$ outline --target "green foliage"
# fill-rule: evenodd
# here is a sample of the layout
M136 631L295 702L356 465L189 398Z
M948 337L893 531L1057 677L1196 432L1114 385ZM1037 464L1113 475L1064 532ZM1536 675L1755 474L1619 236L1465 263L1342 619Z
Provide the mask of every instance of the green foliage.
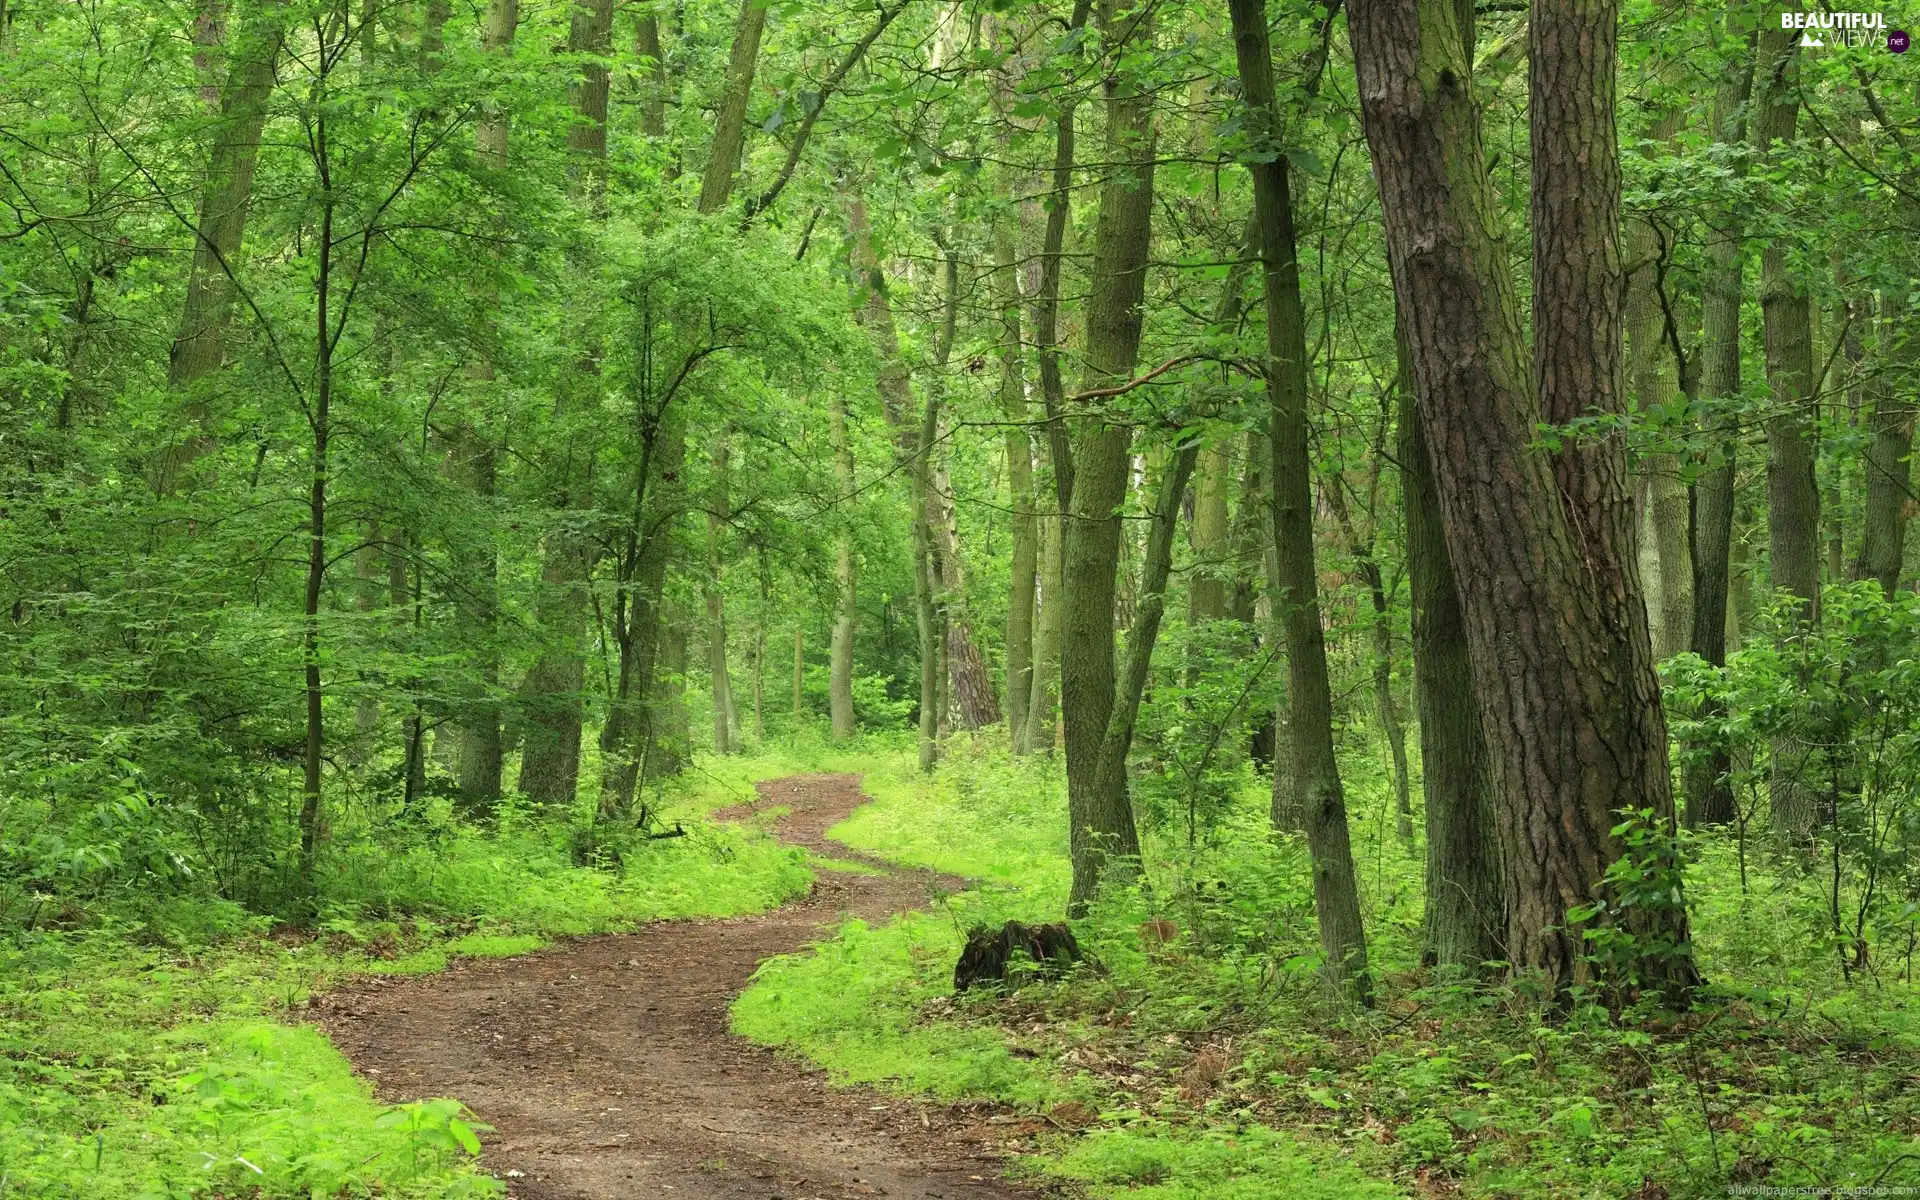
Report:
M328 916L312 932L278 931L226 901L178 896L152 906L120 901L70 913L68 929L15 928L0 950L0 1172L14 1194L50 1197L199 1198L214 1189L272 1197L489 1195L499 1186L466 1163L485 1131L453 1099L382 1108L317 1029L292 1024L311 998L355 974L419 974L441 969L454 957L523 954L551 937L628 928L638 921L759 911L806 889L812 876L802 854L758 834L706 824L700 814L739 799L755 777L790 770L793 757L736 762L676 794L669 812L692 828L689 837L627 844L611 870L573 864L566 824L525 815L486 832L456 820L443 808L437 835L377 854L342 855Z
M1046 1115L1087 1106L1074 1120L1036 1118L1026 1169L1079 1181L1101 1196L1391 1195L1428 1186L1488 1197L1717 1196L1738 1181L1787 1186L1919 1185L1920 1092L1902 1065L1920 1039L1905 978L1884 971L1875 986L1848 985L1821 939L1826 900L1818 880L1742 859L1734 835L1713 831L1679 839L1640 819L1620 830L1637 848L1612 880L1611 906L1647 904L1684 868L1698 958L1712 985L1682 1017L1649 1003L1617 1012L1587 1001L1563 1011L1521 986L1441 974L1419 967L1419 862L1400 847L1376 753L1345 757L1379 997L1372 1011L1330 1004L1321 984L1305 848L1267 833L1264 788L1244 787L1192 852L1181 831L1147 842L1148 889L1108 894L1075 932L1100 966L998 995L950 996L950 973L968 923L1055 917L1064 899L1063 786L1056 762L1010 760L994 739L956 740L930 780L900 750L865 764L866 786L876 799L833 832L861 849L974 877L975 887L878 929L855 923L813 953L769 962L734 1009L739 1032L802 1052L842 1078L949 1097L980 1097ZM1625 932L1591 940L1596 953L1642 953ZM1172 941L1142 937L1148 916L1174 921Z

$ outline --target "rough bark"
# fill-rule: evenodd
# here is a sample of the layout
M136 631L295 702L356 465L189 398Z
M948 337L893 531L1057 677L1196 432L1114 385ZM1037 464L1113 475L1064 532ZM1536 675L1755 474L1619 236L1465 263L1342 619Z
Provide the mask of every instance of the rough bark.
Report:
M1303 311L1286 156L1277 153L1247 164L1253 181L1255 217L1264 280L1267 335L1265 374L1271 409L1270 462L1279 586L1273 599L1288 651L1288 689L1295 786L1304 809L1325 975L1330 981L1368 995L1367 955L1344 800L1332 735L1333 705L1317 591L1313 535L1312 469L1308 449L1308 364ZM1251 131L1265 145L1281 145L1264 0L1229 0L1237 63Z
M1106 878L1127 879L1137 872L1139 843L1123 775L1110 781L1100 778L1099 761L1115 700L1115 583L1130 462L1131 425L1107 422L1097 410L1082 415L1071 457L1071 501L1063 551L1064 611L1061 676L1073 878L1068 911L1081 913ZM1106 161L1114 165L1101 189L1085 315L1085 391L1129 379L1138 358L1151 227L1154 146L1151 94L1133 74L1117 71L1105 79ZM1150 40L1150 9L1130 6L1117 12L1103 6L1101 28L1110 45Z
M1576 525L1550 458L1535 448L1537 404L1471 88L1462 14L1453 0L1354 0L1348 5L1361 102L1387 229L1389 253L1450 561L1456 574L1483 734L1487 740L1506 878L1506 955L1516 968L1564 986L1591 975L1579 924L1568 910L1591 903L1623 847L1612 831L1622 811L1650 809L1662 823L1672 815L1666 741L1645 618L1631 571L1631 507L1617 445L1586 443L1565 472L1586 504ZM1540 350L1555 359L1541 375L1577 412L1618 400L1618 255L1604 248L1616 231L1600 214L1617 211L1617 194L1580 200L1561 194L1569 187L1618 188L1611 166L1599 161L1611 139L1614 14L1609 3L1574 8L1555 0L1532 8L1536 182L1548 234L1535 266L1602 309L1578 315L1565 297L1545 298ZM1633 915L1652 952L1638 964L1645 982L1684 985L1693 980L1683 906Z

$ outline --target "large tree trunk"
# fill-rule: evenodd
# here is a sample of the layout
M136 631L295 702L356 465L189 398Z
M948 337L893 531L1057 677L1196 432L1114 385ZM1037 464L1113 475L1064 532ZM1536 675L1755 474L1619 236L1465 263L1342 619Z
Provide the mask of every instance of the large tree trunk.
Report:
M1317 592L1313 537L1312 469L1308 449L1308 359L1286 156L1247 163L1253 181L1255 219L1264 278L1267 337L1266 381L1271 403L1270 462L1279 584L1273 600L1286 641L1294 776L1304 815L1313 868L1315 903L1327 979L1368 995L1367 956L1344 799L1332 735L1333 704ZM1250 126L1277 145L1280 134L1263 0L1229 0L1237 63Z
M1115 582L1130 461L1131 425L1110 423L1092 412L1083 417L1072 455L1071 509L1064 539L1063 582L1065 589L1061 676L1073 878L1068 911L1083 912L1110 870L1123 880L1136 873L1140 847L1123 774L1110 781L1100 777L1099 762L1115 700ZM1088 295L1084 355L1086 388L1110 386L1129 377L1136 364L1142 328L1144 289L1150 245L1154 158L1152 99L1141 78L1122 71L1105 80L1107 179L1101 189ZM1109 39L1151 41L1151 12L1130 6L1119 13L1103 7L1101 26Z
M1705 417L1709 459L1691 487L1689 528L1694 600L1689 648L1714 667L1726 662L1736 462L1739 442L1737 417ZM1741 389L1741 309L1743 297L1744 236L1739 213L1730 207L1715 214L1706 267L1702 274L1702 336L1700 371L1702 396L1732 412ZM1715 753L1690 765L1684 781L1686 823L1691 827L1732 822L1737 816L1729 775L1731 764L1726 753ZM1721 145L1745 143L1745 113L1754 72L1750 53L1732 67L1717 86L1710 116L1712 138ZM1726 17L1729 32L1739 33L1743 10L1737 2L1729 6Z
M1536 402L1471 88L1465 5L1449 0L1353 0L1349 8L1360 98L1386 222L1391 263L1449 556L1457 577L1483 734L1487 740L1506 875L1507 959L1561 987L1590 976L1582 923L1568 911L1594 903L1623 847L1612 831L1623 812L1650 809L1663 824L1672 815L1666 738L1644 613L1631 567L1631 506L1618 442L1583 445L1562 470L1575 491L1563 497L1553 461L1535 447ZM1531 10L1535 161L1542 286L1569 291L1540 298L1542 375L1561 408L1610 407L1618 398L1619 256L1606 250L1617 223L1617 175L1613 157L1614 10L1609 3L1570 13L1562 0L1548 0ZM1646 984L1692 982L1684 908L1678 903L1629 918L1653 952L1635 966Z
M1766 422L1769 554L1772 588L1800 600L1800 619L1818 621L1821 574L1820 509L1811 421L1815 395L1811 305L1805 283L1788 268L1789 243L1777 239L1763 249L1761 291L1767 383L1772 411ZM1764 27L1760 35L1757 60L1762 84L1756 99L1754 143L1761 154L1794 136L1799 104L1797 43L1792 31ZM1810 836L1816 822L1815 793L1804 775L1810 763L1809 749L1794 738L1780 738L1773 745L1769 795L1775 836L1796 843Z
M504 743L501 707L496 697L500 679L496 625L498 614L498 558L491 512L483 527L482 548L464 557L459 570L469 597L464 614L474 629L482 694L461 718L460 789L464 804L485 809L498 800L503 786ZM463 482L477 496L490 503L497 487L497 463L492 445L470 421L462 421L454 437L454 456ZM488 104L475 128L475 155L490 170L501 173L509 166L510 115L497 105ZM490 56L505 56L512 43L518 23L518 0L489 0L482 30L482 49ZM484 397L491 390L496 374L490 343L470 364L467 375ZM497 304L497 291L490 287L481 308L491 313Z
M715 212L725 206L732 190L734 173L743 147L745 119L757 65L757 60L768 8L767 0L742 0L731 49L726 83L715 125L698 204L698 211L704 214Z
M220 114L214 131L210 160L200 199L193 251L179 327L170 351L167 383L177 391L191 391L224 363L236 292L233 277L240 263L260 141L275 80L284 13L278 4L266 4L243 28L219 94ZM155 486L163 493L179 487L181 474L214 444L210 425L213 413L205 394L188 396L184 436L157 463Z

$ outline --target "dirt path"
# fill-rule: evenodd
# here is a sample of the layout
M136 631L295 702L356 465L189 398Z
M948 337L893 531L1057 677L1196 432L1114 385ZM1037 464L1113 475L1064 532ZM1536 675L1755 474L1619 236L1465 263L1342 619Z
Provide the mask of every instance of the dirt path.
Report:
M443 973L411 979L374 980L326 998L320 1019L327 1032L389 1102L444 1095L462 1098L493 1129L483 1159L521 1200L609 1200L659 1196L685 1200L834 1200L855 1195L947 1200L1005 1200L1034 1194L1001 1182L994 1142L980 1116L861 1091L830 1089L822 1075L729 1034L728 1007L763 958L804 947L844 914L873 921L928 902L930 887L959 884L926 871L898 870L879 877L820 872L811 894L772 913L725 920L655 924L632 934L579 938L511 960L462 960ZM814 775L759 784L761 802L792 806L776 828L784 840L842 859L862 859L824 832L865 800L856 775Z

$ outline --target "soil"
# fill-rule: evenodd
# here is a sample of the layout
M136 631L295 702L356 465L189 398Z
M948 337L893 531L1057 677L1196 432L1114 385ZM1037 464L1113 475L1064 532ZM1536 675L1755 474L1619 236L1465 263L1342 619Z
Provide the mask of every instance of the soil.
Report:
M923 871L893 868L827 839L825 831L865 801L856 775L811 775L761 783L758 802L716 814L721 819L747 819L762 805L790 806L774 827L783 841L886 871L871 876L821 871L809 895L769 913L730 919L650 924L634 933L577 938L513 959L461 960L442 973L414 978L365 980L319 1001L323 1028L388 1102L457 1096L490 1126L482 1160L520 1200L609 1200L657 1196L685 1200L834 1200L861 1195L936 1200L1011 1200L1036 1194L1005 1181L989 1109L955 1109L828 1083L821 1072L730 1034L728 1009L762 959L805 948L845 915L873 921L928 903L932 889L954 890L962 881Z

